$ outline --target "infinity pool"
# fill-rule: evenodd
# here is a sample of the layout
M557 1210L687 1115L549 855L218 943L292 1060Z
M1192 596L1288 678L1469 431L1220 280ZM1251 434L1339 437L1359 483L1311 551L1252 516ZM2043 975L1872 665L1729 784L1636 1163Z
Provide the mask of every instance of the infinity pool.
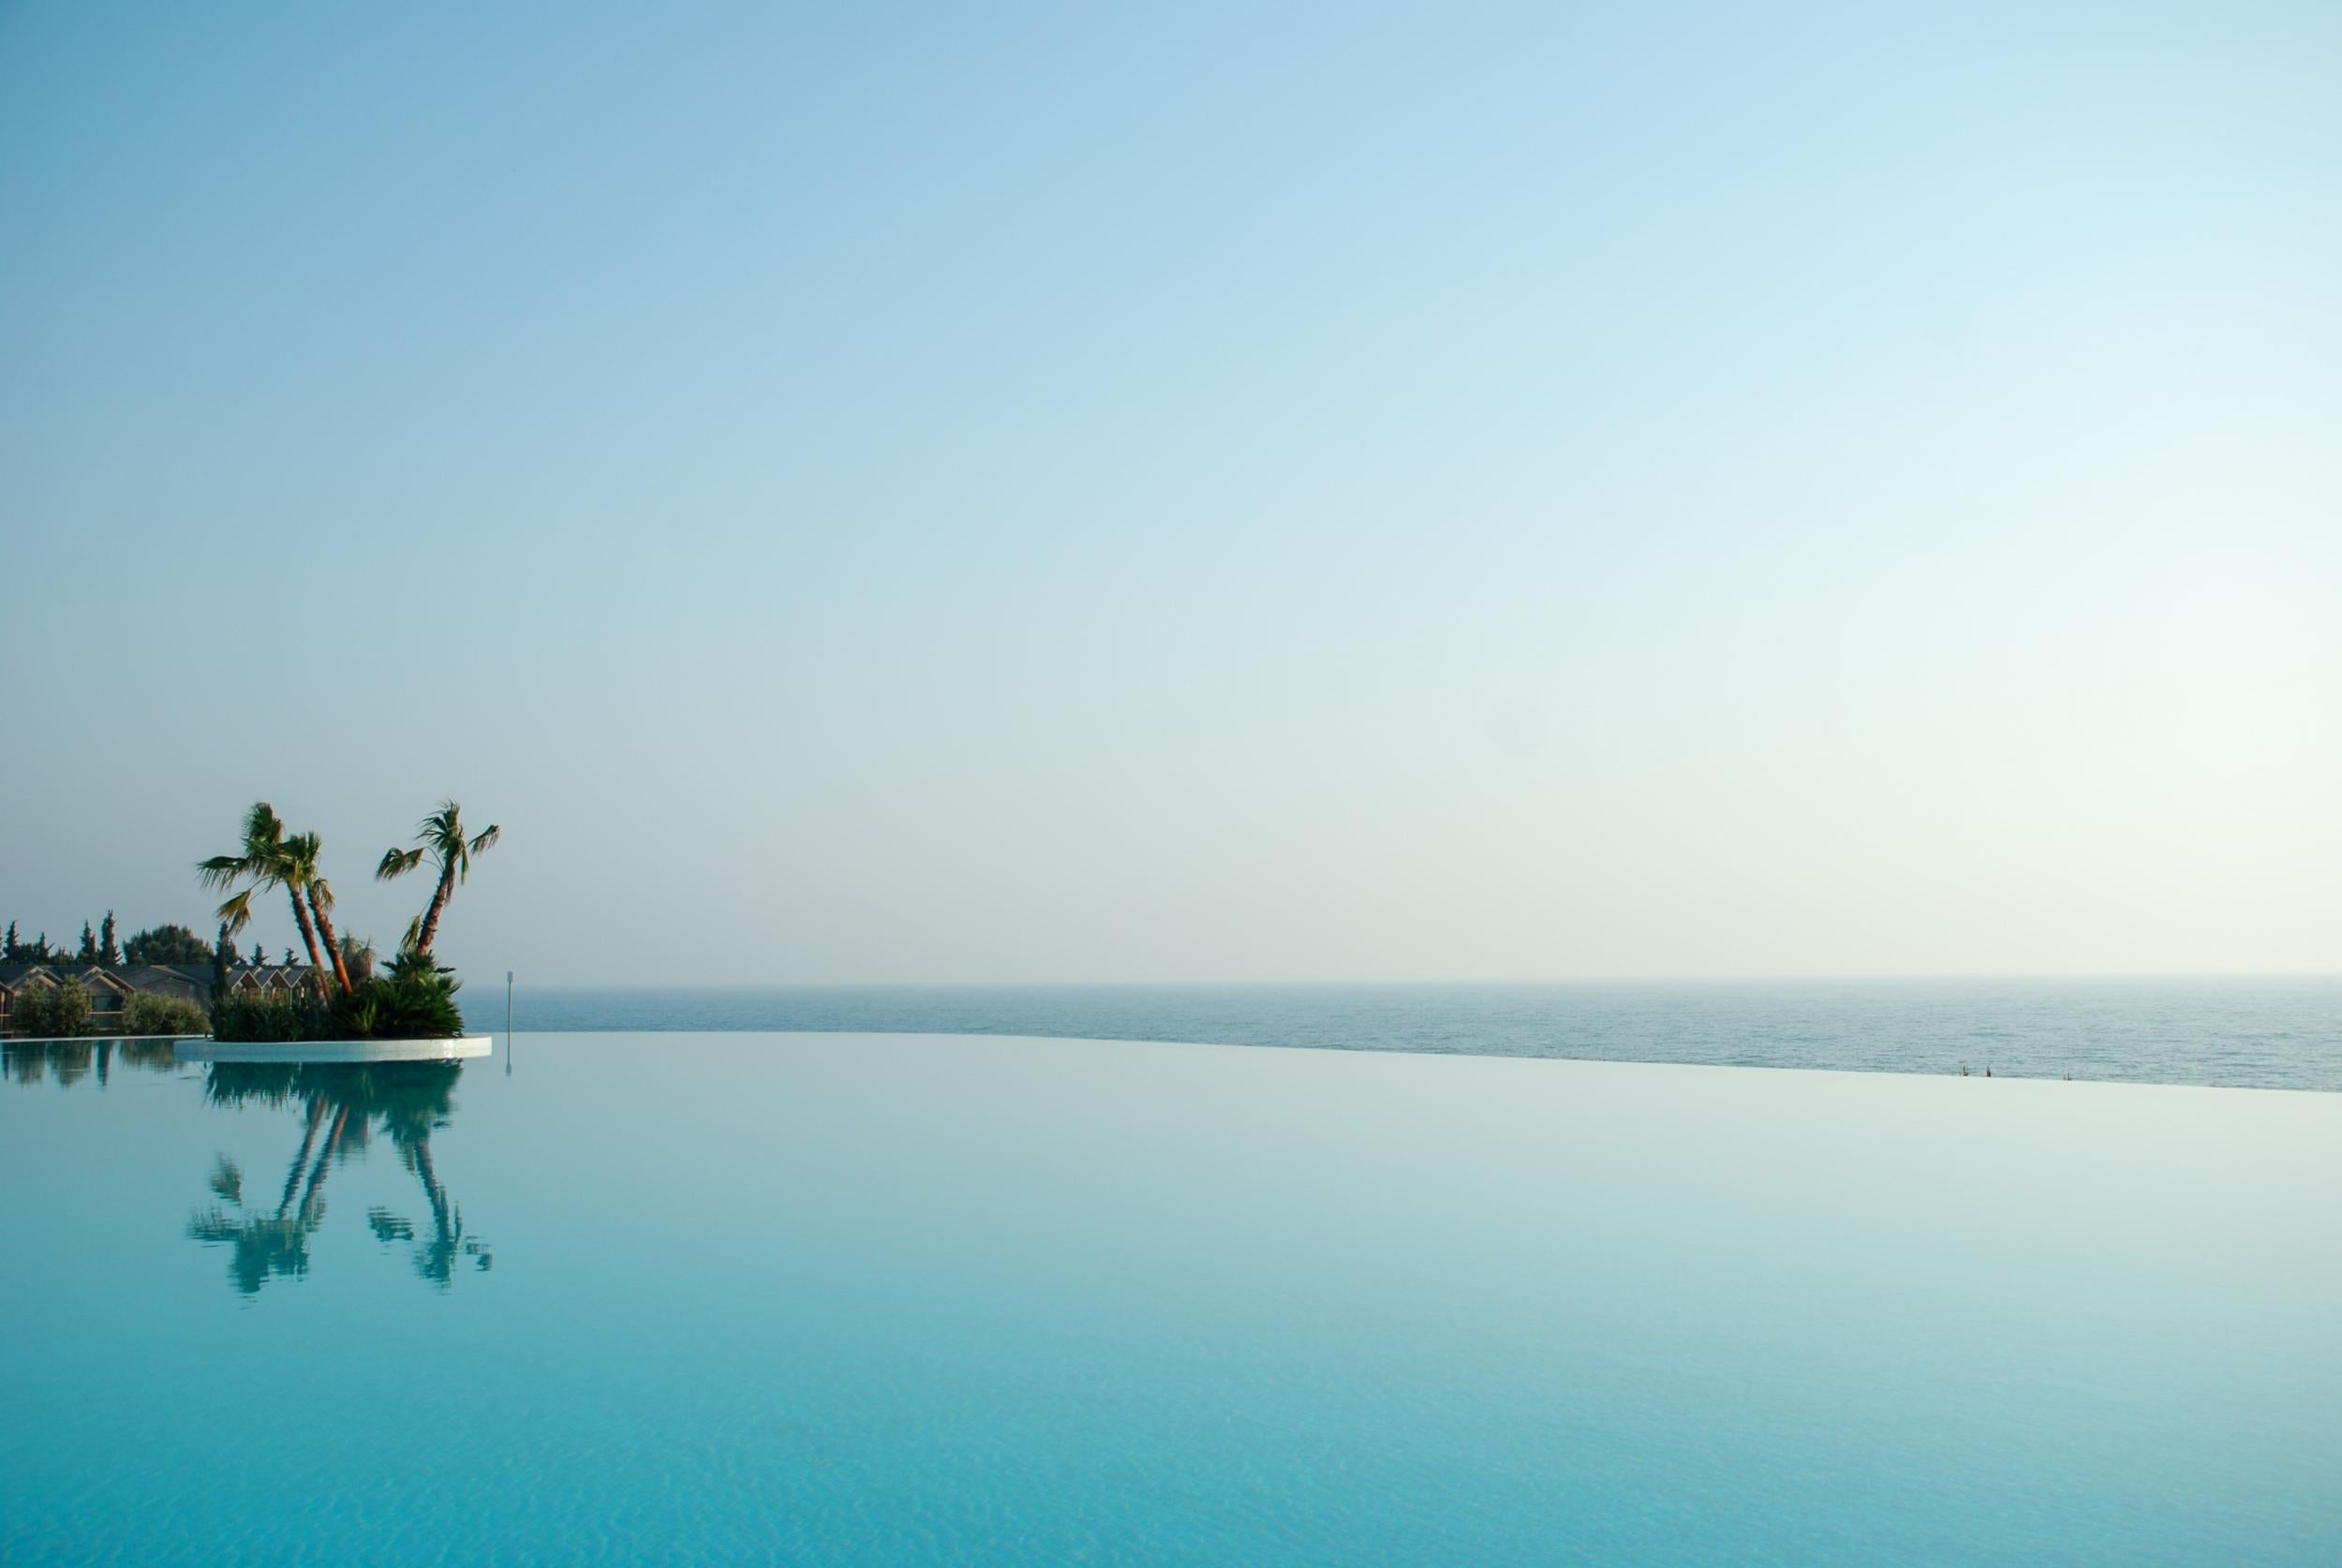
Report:
M2342 1095L994 1038L699 1034L532 1037L474 1063L280 1068L11 1049L1 1102L0 1561L128 1562L793 1561L814 1562L2266 1561L2342 1559Z

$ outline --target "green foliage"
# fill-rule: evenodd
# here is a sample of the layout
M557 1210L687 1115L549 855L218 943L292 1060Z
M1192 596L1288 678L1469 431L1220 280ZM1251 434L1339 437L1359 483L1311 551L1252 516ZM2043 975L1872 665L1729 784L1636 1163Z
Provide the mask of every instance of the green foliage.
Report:
M359 984L351 995L340 999L334 1013L346 1023L353 1039L409 1039L455 1037L464 1031L464 1019L452 996L452 986L442 978L405 979L383 977Z
M358 1039L400 1039L461 1036L466 1027L453 995L461 987L452 969L437 965L427 955L408 950L396 954L384 975L363 983L339 1005Z
M47 986L28 985L20 990L13 999L8 1018L10 1031L21 1036L37 1039L53 1037L50 1025L53 1015L52 990Z
M122 961L122 953L117 941L117 927L115 913L109 909L102 922L98 953L100 963L111 966L118 966Z
M61 1037L71 1037L87 1033L93 1012L92 996L78 979L67 979L54 991L53 1009L54 1032Z
M70 1038L87 1032L93 1009L89 991L77 980L68 979L58 986L31 985L19 994L12 1004L9 1021L12 1031L28 1038Z
M133 994L125 1004L120 1027L125 1036L189 1036L209 1033L210 1021L202 1007L190 999L142 994Z
M123 954L127 963L134 965L213 964L215 956L215 944L207 942L190 928L175 924L167 924L134 934L123 945Z
M96 964L99 960L99 951L95 934L89 923L85 920L77 954L77 961L85 964Z
M216 1041L242 1043L276 1043L330 1038L327 1011L311 1000L279 993L256 997L226 997L215 999L212 1012L211 1033Z
M349 996L336 996L328 1004L279 995L261 998L225 998L215 1004L210 1027L215 1039L225 1042L283 1042L325 1039L418 1039L456 1037L464 1033L465 1022L452 996L461 984L425 959L410 963L403 954L386 974L359 984Z
M5 938L0 939L0 962L49 962L67 957L66 954L50 946L44 931L37 940L27 941L19 939L16 922L11 920L7 926Z

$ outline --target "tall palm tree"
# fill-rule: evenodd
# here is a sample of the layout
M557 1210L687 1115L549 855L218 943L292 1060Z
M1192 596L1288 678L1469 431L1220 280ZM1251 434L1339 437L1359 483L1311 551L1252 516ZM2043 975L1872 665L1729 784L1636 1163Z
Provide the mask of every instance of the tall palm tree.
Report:
M348 996L354 991L340 942L330 917L335 899L330 883L322 874L320 865L321 843L318 835L311 831L284 841L284 854L308 902L323 949L341 991Z
M283 823L267 802L257 803L249 809L244 826L240 854L213 856L198 864L202 884L218 890L237 889L239 883L250 883L234 892L215 911L230 936L243 930L251 919L250 902L255 893L281 887L287 892L298 928L317 974L327 973L310 910L304 897L306 877L314 865L314 854L305 865L289 853Z
M425 911L408 926L404 946L429 956L440 919L457 881L467 880L472 856L483 853L497 842L501 832L496 824L467 839L459 804L449 798L420 823L415 848L388 850L377 868L378 880L390 880L415 870L427 858L437 866L438 874L434 895Z

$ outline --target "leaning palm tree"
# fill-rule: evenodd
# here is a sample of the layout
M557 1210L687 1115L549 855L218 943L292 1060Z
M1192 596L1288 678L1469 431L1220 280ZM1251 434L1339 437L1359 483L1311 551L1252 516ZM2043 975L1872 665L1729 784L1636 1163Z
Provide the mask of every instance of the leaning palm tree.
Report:
M410 924L402 945L427 957L431 952L440 918L457 882L467 880L471 858L494 847L501 833L496 824L467 839L459 804L450 798L420 823L415 848L388 850L377 868L378 880L390 880L413 871L428 858L438 869L437 885L427 909Z
M283 823L267 802L255 803L245 817L240 853L210 857L198 865L203 885L221 890L236 890L215 911L230 936L242 931L250 921L253 894L280 887L287 892L297 925L317 974L327 972L308 903L304 902L305 882L316 863L313 852L305 863L289 851Z
M341 991L347 996L354 990L340 943L330 916L335 900L330 882L322 875L320 864L321 845L319 836L311 831L285 840L284 854L308 902L323 949Z

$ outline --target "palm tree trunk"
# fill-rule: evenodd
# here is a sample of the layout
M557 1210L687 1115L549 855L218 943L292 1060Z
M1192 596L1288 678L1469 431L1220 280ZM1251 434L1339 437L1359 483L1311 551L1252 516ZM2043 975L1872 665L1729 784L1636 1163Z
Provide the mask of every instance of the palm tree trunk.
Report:
M438 1183L431 1158L427 1136L417 1140L412 1148L414 1168L422 1186L434 1219L435 1232L442 1244L452 1245L453 1227L451 1221L451 1207L444 1188Z
M319 978L321 989L323 975L327 972L319 950L318 936L300 889L289 886L288 891L298 927L313 965L313 970Z
M442 863L439 880L424 916L419 937L418 952L426 956L430 954L437 925L452 895L457 868L452 858Z
M352 994L353 988L330 915L317 896L313 886L309 891L311 903L325 952L331 960L332 968L344 996Z
M331 1162L342 1141L349 1115L348 1107L343 1106L336 1113L326 1146L318 1155L301 1201L300 1212L305 1218L310 1216Z
M291 1167L275 1216L282 1220L291 1207L323 1118L326 1102L319 1098L311 1101L305 1133Z

